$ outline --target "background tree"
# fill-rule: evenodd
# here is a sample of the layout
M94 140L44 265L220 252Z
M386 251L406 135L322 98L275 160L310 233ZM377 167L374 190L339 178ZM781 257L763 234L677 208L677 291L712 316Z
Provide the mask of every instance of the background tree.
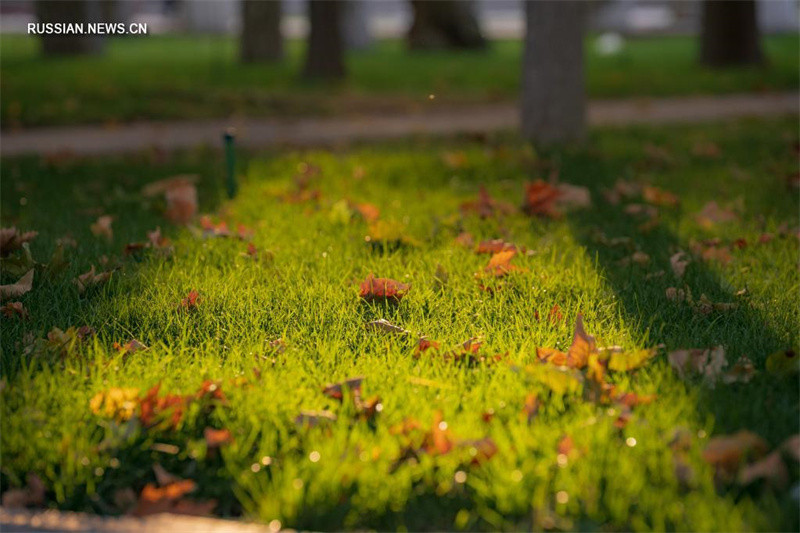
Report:
M79 23L102 22L109 19L108 15L113 6L112 2L92 2L84 0L38 0L35 5L35 10L39 23ZM105 38L101 35L59 34L44 34L40 36L43 54L47 56L96 54L103 53L105 46Z
M242 0L241 6L242 20L242 28L240 38L240 54L242 62L248 63L259 62L277 62L283 58L283 45L280 26L281 22L281 2L277 0Z
M486 47L486 41L482 34L474 9L474 4L468 0L411 0L414 16L413 22L407 37L410 49L429 49L452 48L479 49Z
M308 4L310 28L304 72L304 76L308 78L321 78L330 79L343 78L346 72L344 62L344 45L342 35L342 24L343 2L339 0L310 0Z
M525 38L522 81L522 95L521 122L523 135L534 142L549 143L580 139L585 134L586 110L583 59L583 42L586 14L586 3L579 0L541 0L525 2L527 28Z
M757 8L755 0L724 1L714 0L704 0L702 10L701 53L700 58L702 64L713 67L755 64L763 63L764 58L761 46L757 15Z

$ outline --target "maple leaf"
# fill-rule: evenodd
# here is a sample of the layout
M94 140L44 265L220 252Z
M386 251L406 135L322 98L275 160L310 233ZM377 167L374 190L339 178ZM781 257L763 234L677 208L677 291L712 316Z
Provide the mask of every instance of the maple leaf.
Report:
M428 350L439 350L440 345L437 341L433 341L422 337L418 341L414 354L414 358L417 359L421 356L420 355Z
M97 273L94 265L92 265L89 271L80 275L72 281L74 282L78 288L79 294L83 294L90 288L104 284L111 278L112 271L109 271Z
M180 423L189 400L187 397L174 394L169 394L159 398L160 382L154 386L139 400L138 412L139 419L144 427L152 427L162 421L167 422L169 427L175 429Z
M22 248L22 245L29 242L39 234L36 231L20 232L14 226L6 228L0 228L0 257L7 257L10 253Z
M375 301L398 302L404 297L411 286L389 278L377 278L371 272L360 285L360 291L359 296L366 301Z
M508 250L496 253L491 257L489 262L484 268L482 272L477 275L477 277L489 276L498 277L496 278L503 277L509 273L517 271L523 271L524 269L515 265L511 265L510 262L516 255L516 250Z
M584 368L588 364L590 355L598 352L595 339L584 330L582 314L578 314L576 320L572 343L567 353L551 348L537 348L537 356L541 361L552 363L558 366L565 366L578 369Z
M538 179L537 181L526 184L524 201L522 209L527 214L531 216L540 216L552 218L559 218L561 214L556 205L558 199L561 195L561 191L556 187L548 183Z
M149 349L148 347L136 339L131 339L130 341L124 344L121 344L117 342L113 343L112 347L126 355Z
M176 224L186 225L193 219L197 212L198 204L196 182L198 178L194 175L179 175L149 184L143 189L143 195L149 197L163 194L167 204L164 214L168 220Z
M0 299L20 297L31 290L34 277L34 271L32 268L22 276L16 283L0 286Z
M113 217L106 215L102 215L95 222L91 224L90 229L93 235L98 236L103 236L110 241L113 239L113 232L112 227Z
M180 304L180 308L188 311L197 309L199 303L201 299L197 290L191 290L182 300Z

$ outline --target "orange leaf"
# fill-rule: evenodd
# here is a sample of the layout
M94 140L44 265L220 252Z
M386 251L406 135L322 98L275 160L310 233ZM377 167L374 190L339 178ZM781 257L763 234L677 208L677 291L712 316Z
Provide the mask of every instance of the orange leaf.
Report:
M389 278L376 278L371 272L360 286L360 297L367 301L383 300L386 301L396 302L403 298L409 289L409 285L400 282Z

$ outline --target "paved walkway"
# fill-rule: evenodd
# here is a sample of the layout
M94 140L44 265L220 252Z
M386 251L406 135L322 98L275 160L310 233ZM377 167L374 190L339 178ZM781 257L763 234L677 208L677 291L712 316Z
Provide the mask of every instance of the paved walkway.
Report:
M147 123L135 123L113 128L98 126L42 128L0 133L0 156L10 156L31 153L50 154L67 152L77 155L117 154L151 148L170 150L189 148L200 145L220 145L222 132L228 127L235 127L239 146L254 149L281 146L312 146L345 145L351 142L392 139L411 136L488 132L513 129L519 125L517 105L506 103L460 108L438 108L433 101L428 111L419 113L394 114L348 117L281 119L265 118ZM800 111L800 95L796 93L753 94L655 99L593 101L589 103L588 120L591 126L682 123L751 116L799 115Z
M146 533L276 533L268 526L221 519L168 514L158 514L142 518L126 517L103 517L82 513L53 511L55 510L40 511L0 508L0 530L4 533L61 532Z

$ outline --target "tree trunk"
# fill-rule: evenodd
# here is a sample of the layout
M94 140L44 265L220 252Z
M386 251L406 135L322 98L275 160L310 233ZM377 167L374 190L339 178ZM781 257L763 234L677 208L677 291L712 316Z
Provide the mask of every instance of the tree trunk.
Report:
M704 0L702 11L702 26L700 59L702 64L712 67L761 64L764 59L761 47L755 0L726 1Z
M472 2L468 0L411 0L415 18L408 34L408 44L411 49L421 50L451 48L480 49L486 47L486 41L481 32Z
M525 5L527 26L522 73L522 113L521 120L523 136L532 141L542 143L564 142L581 139L585 133L586 111L583 59L583 41L587 3L571 0L527 1Z
M310 32L308 39L307 51L304 74L308 78L315 78L336 79L345 77L344 56L341 19L343 6L341 0L309 0L309 10Z
M241 6L242 10L242 26L240 44L240 51L241 61L245 63L270 62L280 61L283 57L283 47L280 27L281 21L281 2L277 0L242 0Z
M36 15L40 23L78 23L103 22L106 9L111 4L81 0L38 0L35 7ZM40 36L43 55L48 56L97 54L103 53L105 46L105 38L101 35L59 34L45 34Z

